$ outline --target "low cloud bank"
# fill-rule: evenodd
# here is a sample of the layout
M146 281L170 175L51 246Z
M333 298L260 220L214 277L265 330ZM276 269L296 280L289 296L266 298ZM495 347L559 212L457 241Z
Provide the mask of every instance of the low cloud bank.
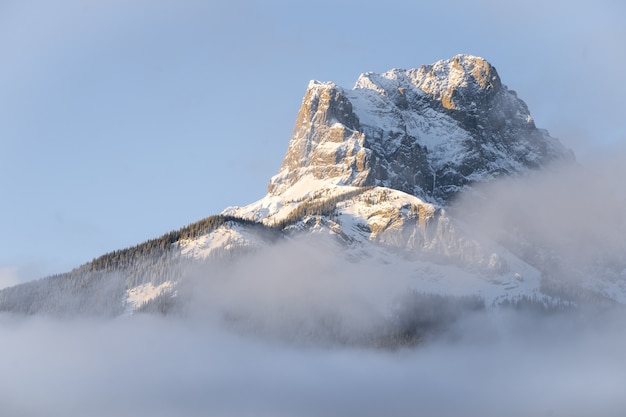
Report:
M622 320L607 317L591 326L578 327L576 334L559 318L546 319L540 323L516 316L500 316L501 333L490 339L471 337L485 323L482 319L463 323L464 336L454 342L442 341L415 348L395 351L351 348L297 347L234 334L200 320L146 316L108 321L26 319L2 318L0 330L3 346L0 362L0 407L5 415L38 416L88 415L93 416L196 416L217 415L240 416L375 416L454 415L477 416L555 416L622 415L626 402L622 392L626 377L623 353L626 346L626 329Z
M195 272L192 303L181 315L141 314L109 320L67 320L0 315L0 339L3 343L0 359L0 409L5 415L51 417L72 415L107 416L380 416L450 415L479 416L621 416L626 405L622 392L626 382L626 364L622 358L626 347L626 322L622 311L605 311L590 315L557 314L540 316L512 311L479 311L461 316L442 333L415 345L389 349L349 342L349 337L371 331L393 313L396 298L408 292L407 271L393 265L378 269L371 263L346 263L326 241L296 242L252 255L248 260Z

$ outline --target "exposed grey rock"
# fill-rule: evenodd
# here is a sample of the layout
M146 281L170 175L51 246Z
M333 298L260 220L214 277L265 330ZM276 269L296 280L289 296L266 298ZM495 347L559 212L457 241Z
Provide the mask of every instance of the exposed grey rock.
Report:
M330 179L345 185L377 185L398 189L434 202L446 203L458 192L472 183L541 167L555 160L573 160L573 154L547 132L536 127L525 103L502 83L495 68L482 58L459 54L452 59L410 70L393 69L383 74L367 73L360 76L353 90L346 90L330 82L311 82L303 100L285 158L278 174L271 179L268 192L277 195L307 175L322 180Z

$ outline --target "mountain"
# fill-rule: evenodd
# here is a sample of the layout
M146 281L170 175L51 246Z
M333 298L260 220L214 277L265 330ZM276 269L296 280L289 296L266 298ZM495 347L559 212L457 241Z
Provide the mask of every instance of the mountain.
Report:
M307 89L280 172L270 180L269 195L279 195L306 177L332 181L339 185L365 186L374 185L397 189L430 201L444 204L469 184L540 167L556 159L573 159L573 155L544 130L537 129L525 103L502 83L495 68L482 58L464 55L416 69L404 70L394 69L383 74L367 73L360 76L352 90L346 90L330 82L323 83L312 81Z
M394 69L382 74L364 73L350 91L329 82L312 81L308 85L282 165L270 180L266 197L245 207L227 207L223 212L133 247L106 254L72 271L0 291L0 311L29 314L118 316L143 311L171 312L185 310L185 300L202 291L220 293L221 279L235 265L249 262L256 267L247 269L261 281L271 275L275 264L288 263L291 255L304 265L320 241L327 256L317 264L325 274L340 274L344 264L385 277L389 287L401 287L412 295L412 305L448 306L443 300L454 299L473 308L528 305L544 310L575 306L586 299L609 301L626 299L579 286L563 290L548 273L546 257L524 253L524 241L499 240L480 233L454 215L454 203L462 193L499 178L525 176L557 162L574 163L574 155L546 131L536 127L525 103L503 84L495 68L482 58L459 54L453 58L411 70ZM236 302L225 306L229 320L246 316ZM295 280L311 271L296 268L288 274ZM210 282L210 288L186 285L192 281ZM258 253L276 261L272 264L258 262ZM317 243L301 246L308 238ZM323 269L324 262L337 268ZM224 301L208 297L215 304ZM289 247L301 250L291 254Z

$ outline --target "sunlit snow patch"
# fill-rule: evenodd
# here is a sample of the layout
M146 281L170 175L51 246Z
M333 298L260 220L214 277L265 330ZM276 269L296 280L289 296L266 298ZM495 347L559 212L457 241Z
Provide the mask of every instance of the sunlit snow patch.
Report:
M173 293L175 284L173 281L166 281L156 286L153 283L149 282L127 290L127 296L125 306L126 306L124 314L126 315L130 315L145 303L164 293Z

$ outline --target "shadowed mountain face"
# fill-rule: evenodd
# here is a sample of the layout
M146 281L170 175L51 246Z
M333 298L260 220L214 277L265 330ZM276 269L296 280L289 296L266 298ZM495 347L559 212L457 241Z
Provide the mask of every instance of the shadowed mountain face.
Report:
M303 100L285 158L278 174L271 179L268 192L277 196L306 176L326 180L333 178L338 185L373 185L394 188L433 202L446 203L460 191L472 183L541 167L557 159L573 160L573 155L545 130L537 129L525 103L502 83L494 67L482 58L458 54L452 59L410 70L393 69L383 74L367 73L360 76L352 90L346 90L330 82L311 82Z

